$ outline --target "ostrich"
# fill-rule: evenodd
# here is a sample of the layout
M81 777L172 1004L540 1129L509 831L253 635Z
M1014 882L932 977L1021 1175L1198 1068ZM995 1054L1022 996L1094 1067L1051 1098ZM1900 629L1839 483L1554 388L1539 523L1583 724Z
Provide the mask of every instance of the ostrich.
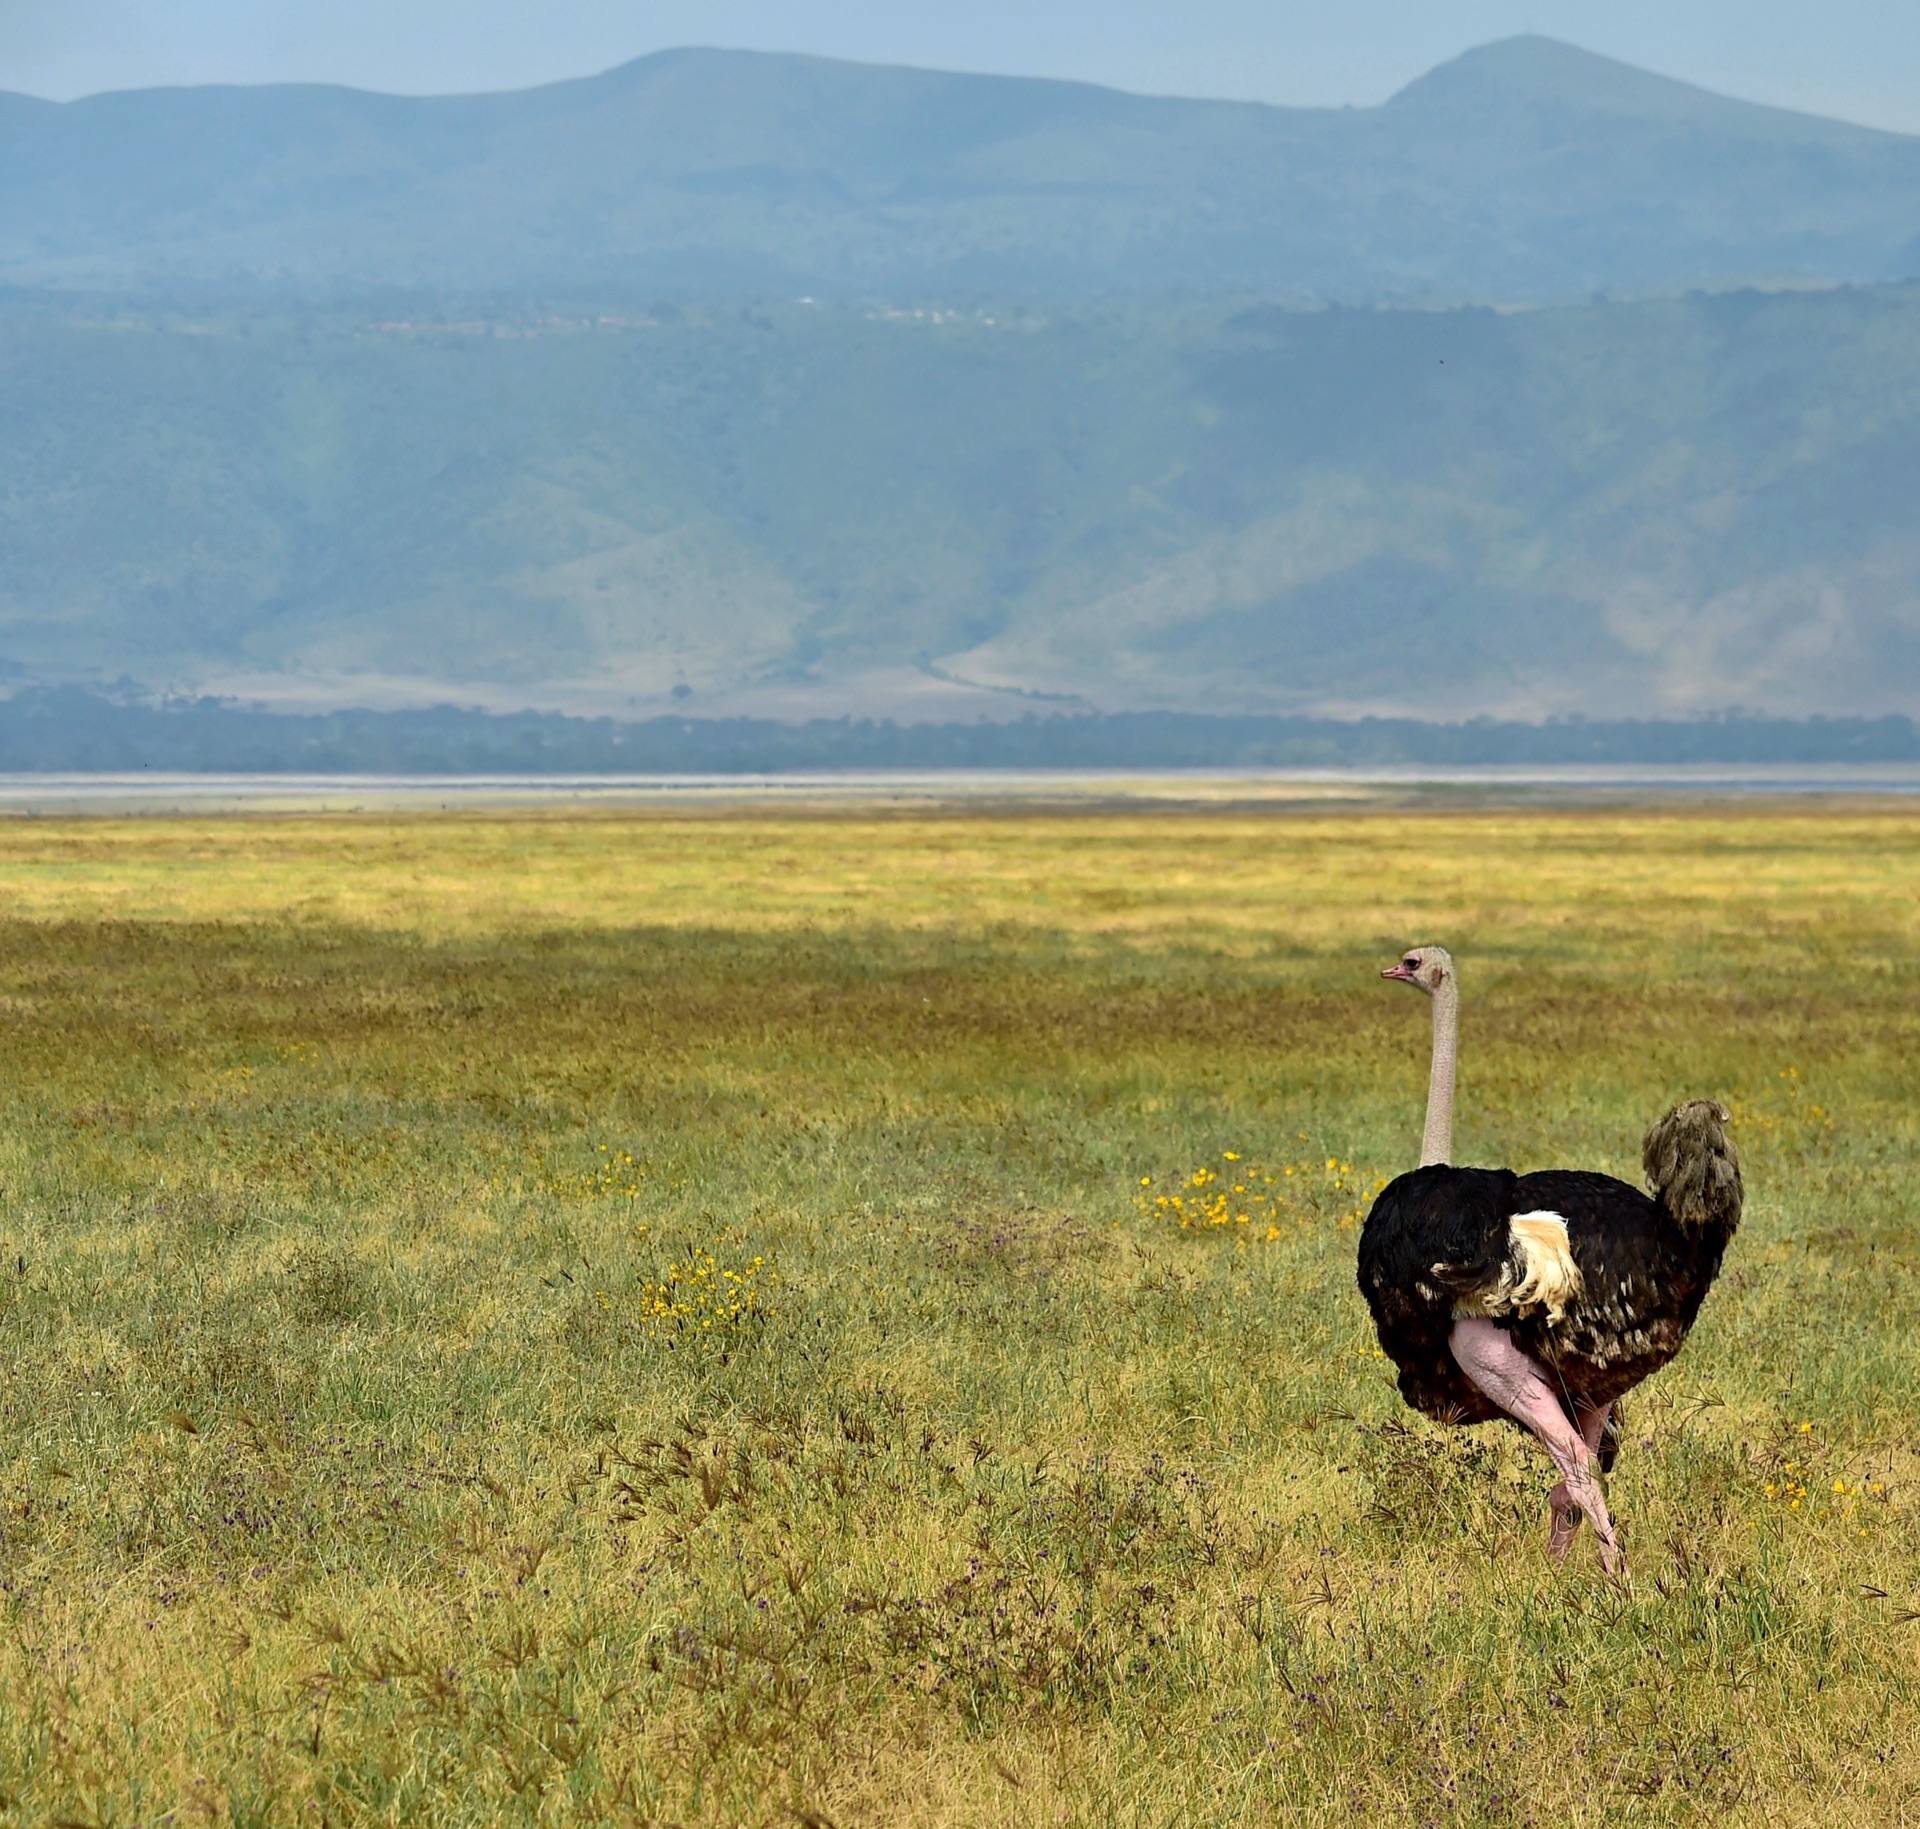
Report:
M1681 1103L1652 1127L1643 1144L1643 1162L1652 1197L1611 1176L1581 1169L1531 1172L1449 1167L1459 991L1452 957L1440 946L1412 949L1382 976L1417 986L1433 1000L1433 1056L1421 1166L1388 1184L1368 1215L1359 1245L1358 1282L1407 1403L1437 1421L1469 1424L1510 1417L1541 1440L1561 1477L1551 1496L1550 1554L1567 1555L1584 1514L1594 1522L1605 1572L1623 1573L1621 1554L1594 1464L1609 1472L1618 1444L1608 1422L1615 1402L1680 1351L1741 1217L1742 1182L1726 1109L1712 1100Z

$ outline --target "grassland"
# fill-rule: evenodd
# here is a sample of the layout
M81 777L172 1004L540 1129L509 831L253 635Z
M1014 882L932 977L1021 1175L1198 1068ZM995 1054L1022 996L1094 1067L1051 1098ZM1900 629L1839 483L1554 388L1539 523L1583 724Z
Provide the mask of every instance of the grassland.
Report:
M1920 1290L1920 816L1708 811L1044 817L241 819L13 823L0 830L0 1365L0 1800L18 1822L1004 1824L1902 1822L1920 1811ZM1636 1400L1612 1495L1635 1570L1629 1589L1544 1559L1546 1463L1509 1431L1441 1432L1401 1411L1350 1284L1356 1214L1414 1152L1424 1080L1425 1007L1373 975L1397 947L1437 936L1465 966L1462 1159L1633 1168L1640 1128L1675 1095L1717 1092L1738 1109L1750 1215L1686 1355Z

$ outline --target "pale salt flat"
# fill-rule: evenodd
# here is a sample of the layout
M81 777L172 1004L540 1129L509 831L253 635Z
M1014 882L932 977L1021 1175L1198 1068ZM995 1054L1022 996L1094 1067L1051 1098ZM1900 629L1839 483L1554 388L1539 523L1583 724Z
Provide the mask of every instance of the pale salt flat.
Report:
M665 775L497 775L203 774L149 772L0 774L0 815L487 810L547 807L740 807L983 804L1074 807L1119 803L1287 805L1428 797L1474 800L1751 795L1920 795L1920 763L1842 764L1711 764L1385 765L1346 768L1274 769L832 771Z

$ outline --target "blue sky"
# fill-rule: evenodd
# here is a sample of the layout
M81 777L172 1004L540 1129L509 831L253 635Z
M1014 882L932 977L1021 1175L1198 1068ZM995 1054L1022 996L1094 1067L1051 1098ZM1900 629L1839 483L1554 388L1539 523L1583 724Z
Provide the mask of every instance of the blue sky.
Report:
M1521 32L1541 32L1724 92L1920 134L1920 0L1458 0L1318 0L974 0L932 6L894 0L295 0L0 0L0 87L63 98L104 89L176 83L317 80L414 93L508 88L592 72L654 49L694 43L803 51L862 60L1084 79L1139 91L1238 97L1307 105L1374 104L1423 71L1473 45Z

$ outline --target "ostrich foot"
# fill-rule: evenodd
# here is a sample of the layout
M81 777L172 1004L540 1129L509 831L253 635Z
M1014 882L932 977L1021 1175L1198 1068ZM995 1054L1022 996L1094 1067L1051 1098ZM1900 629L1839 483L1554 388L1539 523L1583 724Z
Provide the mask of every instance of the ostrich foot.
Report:
M1598 1480L1589 1463L1562 1471L1566 1475L1550 1496L1552 1512L1548 1549L1550 1555L1562 1560L1569 1554L1583 1517L1592 1517L1598 1542L1599 1558L1604 1574L1623 1580L1627 1571Z
M1552 1458L1568 1503L1594 1522L1602 1569L1611 1577L1623 1574L1624 1565L1584 1431L1569 1421L1542 1367L1517 1346L1508 1332L1482 1317L1456 1320L1449 1338L1450 1352L1477 1389L1536 1436ZM1570 1521L1565 1535L1569 1544L1574 1530ZM1604 1411L1593 1426L1604 1426Z
M1583 1518L1580 1508L1573 1502L1566 1484L1563 1480L1549 1495L1551 1518L1548 1554L1556 1560L1564 1560L1570 1552Z
M1570 1553L1584 1516L1583 1508L1571 1498L1567 1484L1563 1481L1549 1494L1552 1511L1547 1554L1555 1561L1564 1562ZM1616 1579L1624 1580L1629 1575L1624 1555L1619 1549L1617 1537L1602 1537L1600 1545L1600 1558L1603 1571Z

